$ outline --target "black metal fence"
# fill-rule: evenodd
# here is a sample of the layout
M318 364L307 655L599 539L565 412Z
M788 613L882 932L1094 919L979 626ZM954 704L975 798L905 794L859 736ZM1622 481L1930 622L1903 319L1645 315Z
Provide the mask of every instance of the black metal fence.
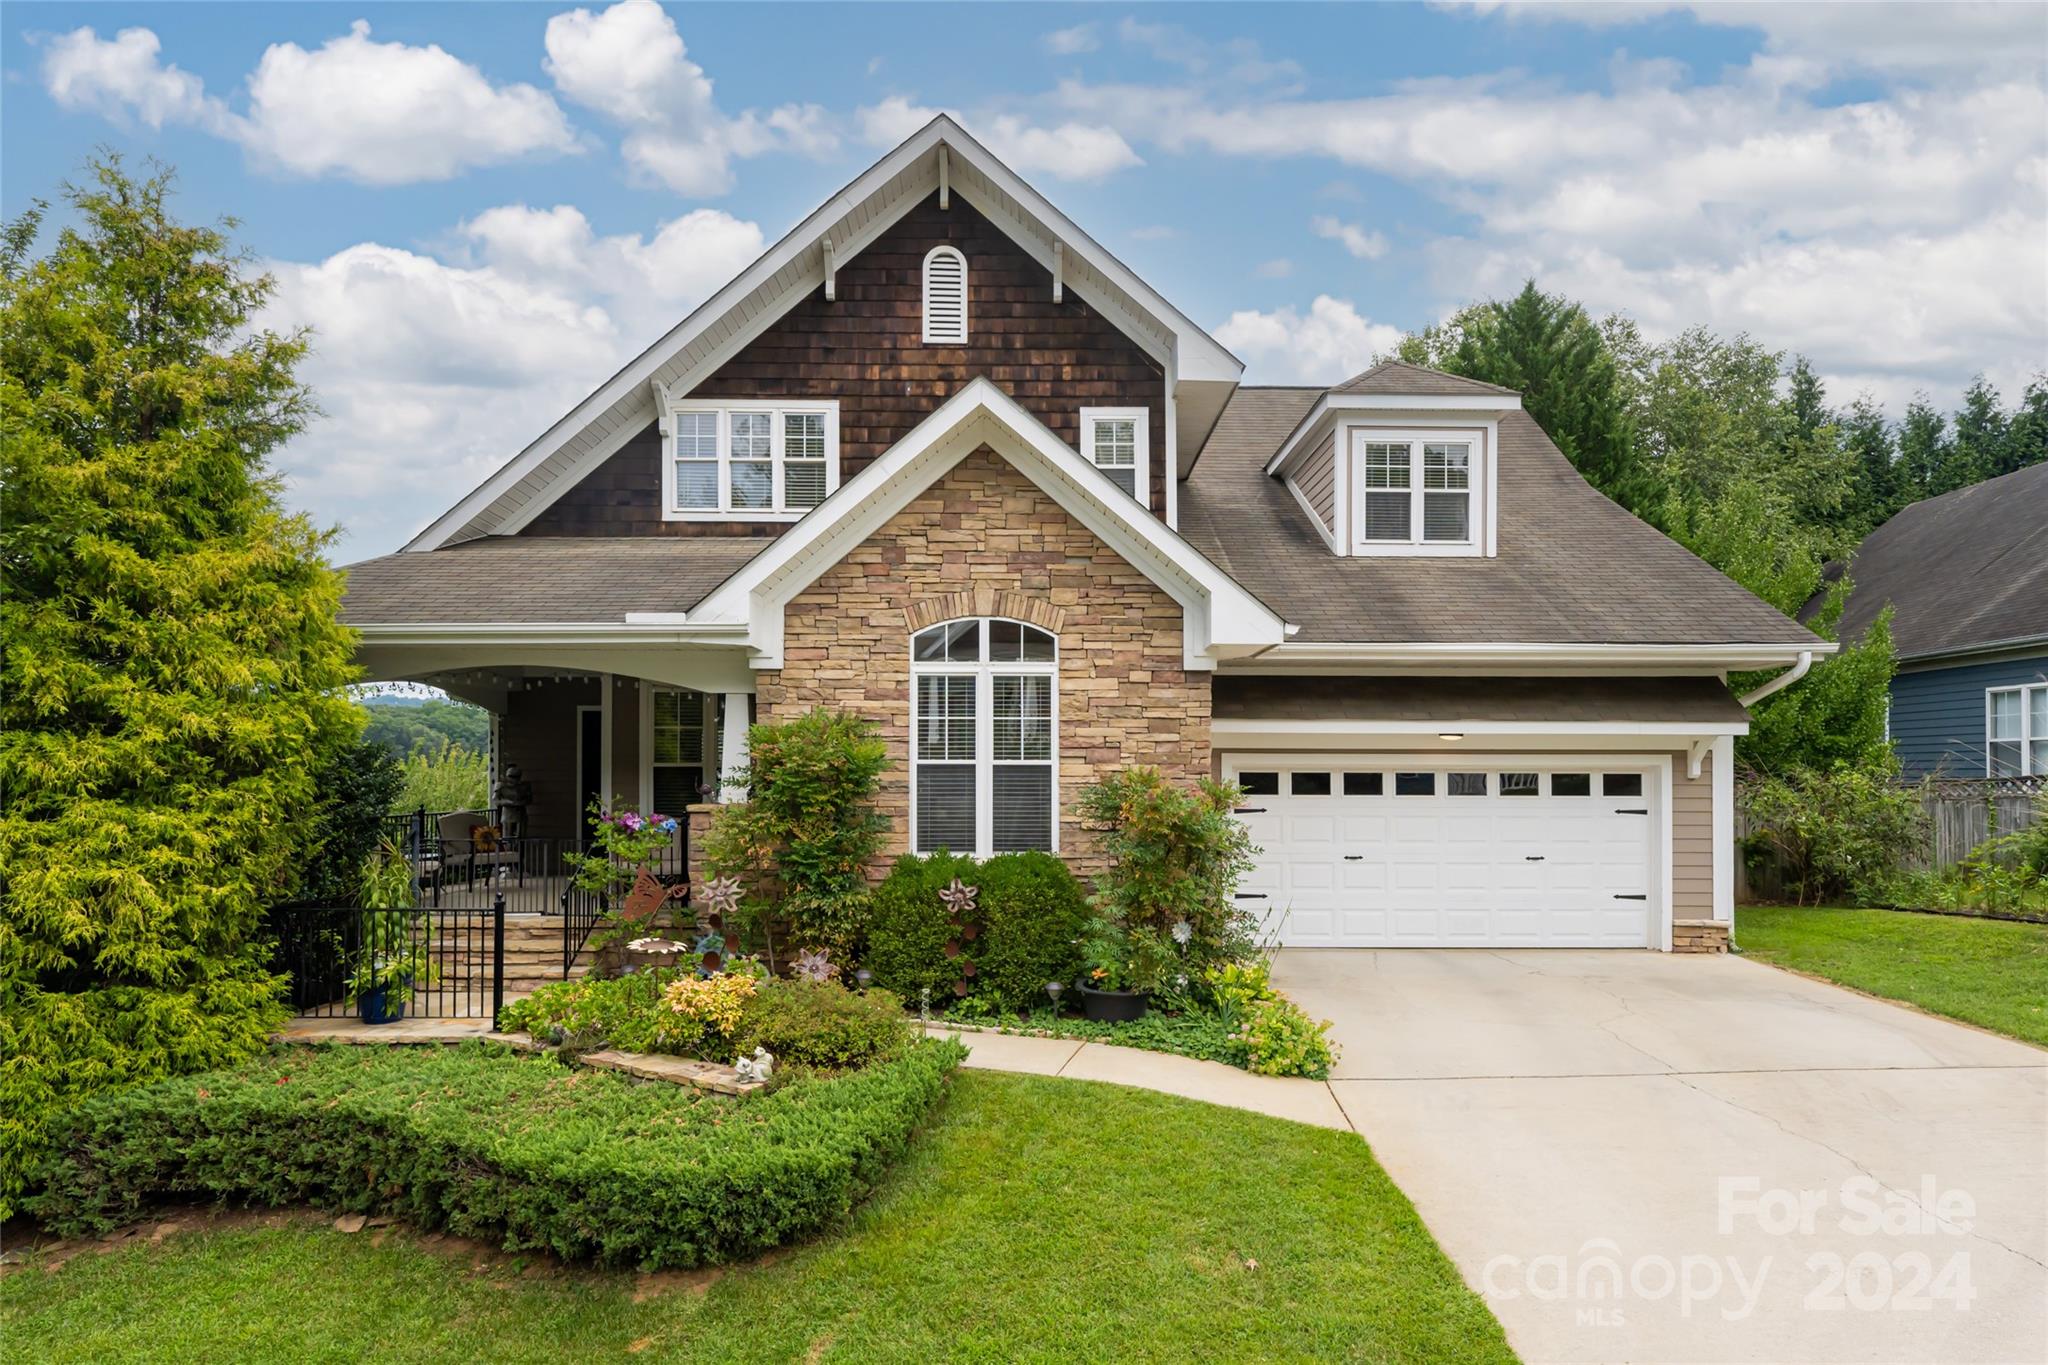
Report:
M505 907L499 904L483 908L432 908L380 911L347 906L285 905L272 910L270 928L275 945L273 969L289 977L289 1002L297 1014L313 1017L382 1016L442 1019L471 1018L495 1019L505 1000Z

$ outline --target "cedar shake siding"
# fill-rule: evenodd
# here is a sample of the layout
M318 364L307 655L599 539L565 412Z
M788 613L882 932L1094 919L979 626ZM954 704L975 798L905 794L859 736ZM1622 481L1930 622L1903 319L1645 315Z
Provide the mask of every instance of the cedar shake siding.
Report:
M1082 407L1145 407L1149 413L1151 507L1162 517L1171 452L1166 448L1164 376L1161 366L1071 290L1055 305L1050 274L958 196L943 212L934 194L838 269L834 303L817 290L689 393L693 399L802 397L840 401L840 479L844 482L889 448L967 382L984 375L1068 443L1077 445ZM661 520L661 438L651 425L537 517L522 535L779 535L785 524ZM967 346L932 346L921 341L922 265L926 253L941 242L957 246L967 258L970 297Z
M963 461L789 603L785 611L784 668L758 674L758 720L782 723L818 706L852 710L878 721L892 760L877 803L891 824L885 860L907 850L909 838L910 639L914 631L941 620L983 615L1025 620L1058 637L1057 788L1059 854L1084 875L1101 868L1092 839L1072 813L1079 790L1118 767L1155 764L1173 781L1189 785L1209 771L1210 680L1207 674L1183 670L1181 607L1001 457L984 447Z

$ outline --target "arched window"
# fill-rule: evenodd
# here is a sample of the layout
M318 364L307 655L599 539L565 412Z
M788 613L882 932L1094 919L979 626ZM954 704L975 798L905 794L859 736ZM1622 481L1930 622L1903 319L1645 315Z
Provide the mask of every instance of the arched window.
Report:
M913 705L912 848L921 853L942 848L983 857L1007 851L1056 849L1056 640L1050 633L1020 622L998 618L970 618L940 624L918 633L912 640Z
M923 265L923 341L928 344L965 345L968 328L968 283L967 264L960 250L944 245L933 248L925 257Z

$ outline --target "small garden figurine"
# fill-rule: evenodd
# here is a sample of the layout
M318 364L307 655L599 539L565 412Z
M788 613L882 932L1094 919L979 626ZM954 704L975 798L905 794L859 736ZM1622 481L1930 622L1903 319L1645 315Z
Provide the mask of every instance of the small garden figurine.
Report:
M774 1066L774 1058L766 1049L757 1046L751 1056L739 1058L734 1067L741 1081L765 1082L770 1079Z

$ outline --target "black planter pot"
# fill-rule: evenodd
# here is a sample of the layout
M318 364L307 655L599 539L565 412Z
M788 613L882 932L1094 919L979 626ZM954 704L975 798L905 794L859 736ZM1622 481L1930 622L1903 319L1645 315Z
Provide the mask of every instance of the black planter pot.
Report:
M1149 996L1142 992L1110 991L1098 990L1082 984L1079 989L1085 1017L1092 1022L1128 1022L1136 1020L1146 1013Z

